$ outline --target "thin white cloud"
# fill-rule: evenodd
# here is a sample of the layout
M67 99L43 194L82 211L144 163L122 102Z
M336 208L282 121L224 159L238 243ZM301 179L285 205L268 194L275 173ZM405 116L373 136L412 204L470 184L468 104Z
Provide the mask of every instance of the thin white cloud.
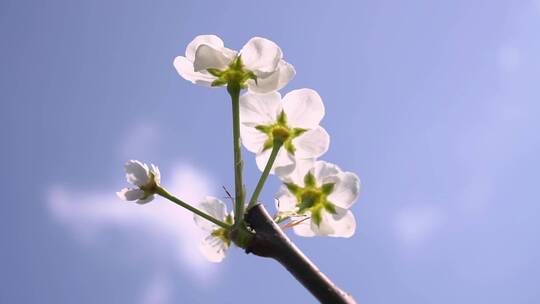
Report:
M402 245L408 248L416 248L422 245L431 239L443 225L445 221L444 213L436 207L431 205L421 205L417 206L410 206L403 209L398 212L394 221L395 235Z
M152 279L143 292L141 298L140 304L165 304L172 303L172 287L170 279L162 274L156 274Z
M161 139L159 127L155 123L147 122L137 122L132 125L125 133L122 137L122 140L117 148L117 153L121 159L151 159L159 149Z
M119 200L114 193L119 189L108 189L101 191L79 191L59 186L50 189L47 202L53 219L73 233L76 240L80 241L86 244L98 244L106 238L112 237L128 244L137 250L130 251L129 255L152 261L156 269L170 268L172 264L176 265L178 271L189 271L190 275L208 284L208 280L213 276L217 266L206 261L198 251L198 246L203 235L201 231L194 225L191 213L184 209L172 203L159 198L152 202L143 206ZM172 170L162 170L164 182L168 189L187 202L196 203L209 194L212 184L206 176L185 165L178 165Z

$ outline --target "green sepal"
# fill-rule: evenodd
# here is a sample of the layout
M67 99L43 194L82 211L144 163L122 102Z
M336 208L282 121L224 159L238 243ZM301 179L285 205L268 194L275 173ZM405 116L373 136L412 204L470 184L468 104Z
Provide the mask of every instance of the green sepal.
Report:
M272 127L270 126L261 125L257 125L256 127L255 125L255 129L257 129L257 130L262 132L266 134L270 133Z
M228 67L234 70L241 70L243 66L242 59L241 60L241 55L238 56L234 59Z
M328 202L325 202L324 206L325 210L332 214L336 214L337 212L334 205L331 203L327 201Z
M218 78L219 79L214 80L211 84L212 87L221 86L223 86L228 84L228 81L224 79Z
M254 80L256 84L258 84L257 77L252 71L249 71L245 73L242 79L242 83L244 83L249 80Z
M288 152L292 155L294 156L295 154L296 149L292 143L292 141L291 140L287 140L284 145L284 147L287 151Z
M293 183L284 183L284 184L291 193L295 195L299 194L300 188L300 187Z
M270 138L268 138L263 145L263 151L265 151L273 147L273 140Z
M304 183L306 187L316 187L316 180L314 176L311 172L309 172L305 175L304 179Z
M282 110L280 114L278 115L277 122L279 125L286 126L287 122L287 120L285 112Z
M219 78L220 77L224 74L224 72L218 69L214 68L208 68L207 71L212 75Z
M321 210L319 209L312 211L311 216L312 221L318 226L319 226L322 220Z
M327 183L323 185L322 184L321 191L326 195L328 195L333 192L335 184L336 183Z
M307 131L307 129L299 128L293 128L292 132L292 136L293 138L296 137L300 136L302 134Z

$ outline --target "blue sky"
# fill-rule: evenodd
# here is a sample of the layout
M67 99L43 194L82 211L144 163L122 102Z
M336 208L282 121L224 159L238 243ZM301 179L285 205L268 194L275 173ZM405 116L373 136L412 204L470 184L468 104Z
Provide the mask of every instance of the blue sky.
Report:
M160 165L164 183L186 200L196 201L206 195L224 196L221 185L233 189L230 104L225 90L198 87L178 77L172 65L173 58L184 53L185 47L197 34L217 33L230 48L238 49L253 36L265 36L281 45L286 60L294 65L298 75L281 93L304 87L317 89L326 105L326 115L322 123L331 135L331 148L323 158L360 175L363 191L353 209L357 219L357 232L352 239L293 239L336 283L363 303L539 303L540 256L538 180L540 169L540 57L540 1L344 1L330 5L328 1L229 1L1 1L0 6L1 64L0 81L2 156L6 169L1 181L5 199L0 208L1 264L0 303L233 303L240 296L262 303L309 303L313 298L276 263L233 250L223 263L216 265L204 262L195 251L200 234L192 225L190 214L161 201L142 207L118 201L113 193L124 186L122 164L131 157ZM252 190L259 173L252 155L245 151L247 187ZM260 196L270 208L279 183L273 178Z

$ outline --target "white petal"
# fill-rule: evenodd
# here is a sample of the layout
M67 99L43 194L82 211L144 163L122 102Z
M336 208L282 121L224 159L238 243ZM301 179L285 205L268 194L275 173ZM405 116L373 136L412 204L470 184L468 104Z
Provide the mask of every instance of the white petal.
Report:
M240 52L243 64L249 70L253 72L258 76L274 72L277 68L278 64L282 58L282 51L275 43L267 39L258 37L254 37L246 43Z
M270 174L274 174L275 170L279 169L282 174L287 174L294 170L295 164L294 158L292 158L286 150L282 149L278 152L278 154L270 171ZM271 149L268 149L256 155L256 159L257 167L263 172L268 160L271 153Z
M200 202L199 206L199 210L200 210L217 219L221 221L225 221L226 215L226 205L220 200L216 198L211 196L207 196L204 201ZM207 231L211 231L220 227L211 222L197 215L194 215L194 220L197 225L202 229Z
M320 225L317 226L314 222L311 223L311 227L315 235L321 236L342 237L350 237L354 234L356 226L355 218L351 211L337 207L336 208L337 214L331 214L322 210L322 219Z
M150 181L149 172L148 166L136 160L130 160L125 164L126 178L129 183L140 186L146 185Z
M258 77L256 83L254 80L250 80L247 82L248 88L251 92L262 94L280 90L288 84L295 76L296 72L293 66L283 60L281 60L275 72L271 73L264 77Z
M336 183L339 179L339 174L343 172L337 165L324 161L317 161L313 166L312 172L319 186L328 183Z
M304 178L307 173L313 166L315 162L313 159L296 159L294 169L292 172L287 170L283 170L282 168L276 168L275 173L283 182L292 183L301 187L304 187Z
M241 135L241 140L243 145L251 152L255 153L259 153L262 149L264 144L268 138L268 135L258 130L253 127L248 127L244 125L240 125Z
M140 189L126 188L125 188L120 191L116 193L119 198L123 200L130 201L138 200L144 196L144 191Z
M151 169L154 175L154 181L159 185L161 181L161 175L159 169L156 165L152 164L151 165Z
M278 191L276 195L276 199L275 201L276 205L276 209L280 212L289 212L294 211L297 209L296 205L297 201L295 196L289 191L285 185L282 185Z
M193 63L195 72L205 71L209 68L215 68L221 70L226 70L230 62L234 59L235 53L232 51L225 48L214 48L213 46L202 44L197 49Z
M312 237L316 235L312 228L311 227L311 219L300 221L297 225L293 226L293 229L296 234L300 236L307 237ZM297 220L301 220L303 219L299 219Z
M186 53L185 54L187 59L192 62L195 60L195 55L198 47L203 44L209 45L217 49L224 47L224 43L223 42L218 36L214 35L200 35L196 37L195 36L194 40L189 43L186 49Z
M317 92L311 89L298 89L290 92L283 97L283 107L286 114L289 126L299 128L312 129L318 126L325 113L325 109L321 98Z
M332 193L328 196L328 200L334 204L342 208L349 208L354 202L357 198L360 190L360 181L357 175L351 172L343 172L338 175L338 180L334 187Z
M266 94L256 94L248 92L241 96L239 102L241 123L247 126L254 127L258 125L270 125L275 123L279 114L281 113L282 109L281 96L278 92L274 92Z
M145 204L150 202L156 197L153 195L149 195L149 196L143 199L140 199L135 202L138 204L142 204L140 205Z
M195 72L194 69L193 62L189 61L186 57L179 56L174 59L174 66L180 76L189 81L196 84L207 86L211 86L211 83L218 78L205 72Z
M293 145L296 147L295 156L297 158L303 159L308 158L317 158L324 154L328 150L330 142L330 138L328 133L321 127L317 127L317 128L309 130L299 136L292 141Z
M201 243L199 248L201 252L210 262L219 263L225 258L228 248L227 244L220 239L216 237L209 235L203 239Z

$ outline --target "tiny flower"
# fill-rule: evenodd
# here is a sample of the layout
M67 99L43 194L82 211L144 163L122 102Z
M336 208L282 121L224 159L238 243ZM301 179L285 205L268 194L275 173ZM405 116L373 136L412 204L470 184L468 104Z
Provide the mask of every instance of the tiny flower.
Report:
M210 233L204 238L199 247L201 252L209 261L217 263L223 260L227 251L231 244L231 240L229 236L229 231L197 215L194 215L194 222L202 229ZM199 205L199 209L218 220L232 225L232 214L227 214L226 205L220 200L211 196L207 196Z
M138 187L135 188L125 188L118 192L117 191L117 196L122 199L128 201L135 201L139 204L144 204L153 200L156 187L158 187L160 183L160 172L157 166L153 165L149 168L147 164L142 163L136 160L130 160L125 164L126 178L128 182Z
M307 160L298 163L294 171L289 174L284 174L278 169L277 173L285 184L278 191L276 203L279 214L295 214L292 218L295 222L292 226L296 234L307 237L316 236L350 237L355 233L356 224L354 216L349 209L357 198L360 190L360 180L353 172L344 172L337 166L328 162Z
M247 150L256 153L256 161L258 167L262 172L270 156L273 145L274 139L278 138L283 141L283 146L278 153L271 172L278 168L293 170L296 159L309 159L319 157L328 150L330 138L328 134L319 124L325 113L323 102L316 91L309 89L300 89L289 92L282 100L280 93L276 92L265 94L255 94L248 92L240 97L241 140Z
M175 58L174 65L178 73L185 79L193 83L208 86L222 86L234 81L254 92L265 93L281 89L294 77L295 73L293 66L284 61L281 49L273 42L265 38L255 37L249 40L239 52L226 48L222 40L214 35L199 35L186 48L185 56L179 56Z

